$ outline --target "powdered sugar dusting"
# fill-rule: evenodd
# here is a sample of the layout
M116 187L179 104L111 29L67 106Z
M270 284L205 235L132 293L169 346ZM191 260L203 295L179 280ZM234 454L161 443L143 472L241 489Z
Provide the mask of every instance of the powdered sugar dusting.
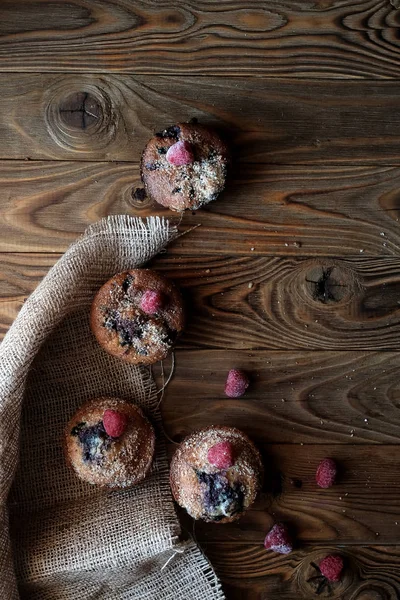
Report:
M287 528L285 524L281 523L276 523L271 529L266 536L264 542L264 547L277 553L284 554L289 554L293 549L293 545L291 537Z
M187 437L182 443L172 459L170 476L172 489L177 502L186 509L193 518L215 521L217 516L219 522L225 522L237 519L252 504L261 485L263 469L260 455L248 437L240 431L234 428L214 426L198 431ZM232 445L234 457L234 464L227 469L222 470L209 462L208 453L211 448L222 442L228 442ZM221 488L223 493L213 497L221 500L221 506L206 507L208 491L203 483L210 484L211 477L212 492ZM230 489L226 494L226 481ZM240 511L235 512L240 504ZM227 506L234 511L226 510ZM226 518L219 518L221 515Z
M168 175L174 182L174 187L176 198L189 198L190 202L190 208L195 210L205 205L214 200L224 187L226 175L226 160L221 154L214 154L211 158L207 158L184 165L178 168L173 165L162 165L165 169Z
M91 401L82 406L68 424L65 432L67 456L78 476L90 483L119 488L128 487L137 483L145 477L150 468L154 453L155 443L155 436L153 428L139 408L123 400L115 398L100 398ZM109 438L109 443L102 447L96 447L96 460L86 460L82 445L78 437L71 432L79 425L84 424L85 427L101 427L104 411L109 409L120 412L126 417L126 428L122 435L116 439Z
M224 188L229 160L227 147L214 132L199 125L179 124L153 137L145 148L142 158L142 176L148 194L159 203L174 210L197 209L216 199L219 194ZM168 158L174 148L185 144L190 150L190 160L184 160L171 163Z
M103 286L98 293L93 303L91 318L92 329L101 345L110 353L130 362L142 364L151 364L166 357L183 325L183 308L180 295L176 288L156 272L144 269L130 271L116 275ZM150 291L163 298L163 302L159 303L152 314L146 313L146 305L143 301Z

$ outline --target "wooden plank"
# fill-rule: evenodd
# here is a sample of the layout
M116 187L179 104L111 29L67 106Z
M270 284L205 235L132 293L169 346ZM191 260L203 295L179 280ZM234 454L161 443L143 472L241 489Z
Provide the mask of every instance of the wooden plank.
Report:
M400 467L397 447L392 445L329 445L257 444L262 452L266 473L264 487L254 504L238 522L221 525L196 521L194 533L201 544L212 542L239 542L247 544L262 544L267 531L272 527L274 521L284 521L292 528L300 546L304 544L338 544L342 546L356 544L370 545L378 543L384 545L398 545L400 526ZM330 489L319 489L315 482L315 472L320 460L329 456L335 458L340 466L341 474L339 482ZM179 515L184 527L188 532L193 533L193 521L182 508Z
M186 348L195 347L248 350L255 349L299 349L362 350L397 349L400 327L399 297L400 289L400 264L397 258L308 259L283 257L237 256L232 257L220 256L211 257L191 256L178 257L165 255L160 257L152 264L177 282L184 291L190 313L186 330L181 342Z
M234 170L226 191L218 200L193 214L186 212L181 225L182 231L197 224L202 226L170 246L170 252L179 255L200 253L243 254L270 254L312 256L379 255L400 255L400 167L317 166L311 167L244 164ZM143 202L135 200L133 194L136 188L141 185L138 165L129 163L92 163L40 161L0 161L0 252L62 252L90 224L107 215L126 213L141 217L160 214L177 222L181 216L147 200Z
M1 71L108 71L158 74L254 74L272 77L281 76L336 78L399 77L397 2L357 1L299 2L295 0L260 2L253 0L245 5L237 0L222 3L183 1L172 3L143 1L139 2L79 0L73 2L24 0L18 3L2 2L0 66Z
M178 438L190 431L194 405L186 403L188 388L195 402L198 425L204 426L221 419L228 424L236 426L244 424L253 437L258 438L269 427L269 441L274 442L360 443L371 442L397 443L400 437L397 384L400 355L396 352L374 353L356 352L270 351L241 348L228 350L226 346L235 343L236 331L240 331L240 323L234 330L226 324L222 330L221 319L209 318L207 322L196 313L203 311L200 302L209 295L204 293L205 282L221 278L222 264L226 264L228 272L236 265L238 281L243 277L240 262L215 259L208 263L195 258L176 265L175 260L165 257L157 261L156 266L174 278L186 293L192 292L187 304L197 307L189 316L186 332L181 342L185 348L177 351L176 373L163 404L163 412L171 436ZM2 254L0 258L0 330L2 337L14 319L23 303L59 256L43 254ZM227 399L222 392L227 371L234 366L245 368L252 376L253 383L244 401ZM336 324L328 306L321 304L320 310L325 312L325 345L332 343L335 332L327 329ZM396 307L397 291L386 284L385 302L393 301L393 311ZM219 339L225 347L220 350L190 350L195 345L216 345ZM376 268L376 259L362 261L363 269L370 276ZM383 308L382 299L378 302L376 294L371 293L378 314ZM375 323L381 320L369 314L367 322ZM384 270L387 260L380 259L380 269ZM393 338L395 342L397 330L393 322ZM390 268L394 271L399 268L396 261ZM368 300L363 299L359 306L368 305ZM379 290L380 284L377 276L375 288ZM274 343L281 343L286 333ZM248 269L251 274L255 270L251 267L253 260ZM206 411L200 410L204 403L207 407ZM256 323L255 330L261 327Z
M264 550L261 544L247 545L232 543L207 544L205 550L222 581L225 592L230 600L263 600L275 598L282 600L295 600L315 598L339 598L343 600L397 600L400 588L400 547L371 546L367 547L354 546L345 548L332 546L302 548L286 556L278 555ZM326 556L333 553L341 555L345 563L342 581L332 585L330 594L327 585L319 595L317 592L320 581L313 578L319 575L311 563L317 564Z
M355 444L375 443L398 444L400 439L400 424L398 378L400 354L396 352L363 353L359 352L270 352L264 351L246 352L205 350L177 350L174 376L167 390L161 407L166 430L173 440L179 441L193 429L193 425L204 427L217 423L243 428L255 441L272 443ZM250 375L251 385L243 398L233 399L225 397L224 388L227 372L232 368L242 368ZM165 364L168 373L170 363Z
M322 259L245 256L214 256L186 255L182 257L162 254L150 264L177 282L184 294L189 312L186 329L178 347L252 351L256 349L283 350L399 350L400 315L399 306L400 282L400 263L398 258L380 257L376 258ZM0 259L3 287L0 297L5 307L0 319L4 331L10 321L10 314L15 314L26 297L36 286L56 257L31 254L3 254Z
M153 133L172 123L197 117L204 123L217 127L229 137L239 162L286 164L400 164L400 120L398 108L399 81L325 81L267 80L260 78L183 77L175 76L142 76L99 74L23 74L11 73L0 76L0 158L62 159L116 161L139 161L144 146Z
M49 269L56 261L60 255L46 254L20 254L0 254L0 339L2 339L15 319L25 300L43 278Z

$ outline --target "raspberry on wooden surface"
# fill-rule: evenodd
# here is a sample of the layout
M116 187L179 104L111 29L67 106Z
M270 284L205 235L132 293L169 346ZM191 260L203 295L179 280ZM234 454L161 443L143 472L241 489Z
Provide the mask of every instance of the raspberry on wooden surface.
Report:
M316 481L318 486L322 488L330 488L335 482L337 475L337 466L335 461L331 458L325 458L319 463L316 473Z
M225 394L229 397L234 398L241 397L245 392L249 385L249 379L247 375L244 371L237 369L231 369L228 374L225 386Z
M340 581L343 568L343 560L341 556L337 555L327 555L319 564L319 568L323 576L327 579L332 582L338 582Z
M268 533L264 541L264 547L273 551L277 553L284 554L289 554L293 549L293 545L291 537L286 526L282 523L276 523Z

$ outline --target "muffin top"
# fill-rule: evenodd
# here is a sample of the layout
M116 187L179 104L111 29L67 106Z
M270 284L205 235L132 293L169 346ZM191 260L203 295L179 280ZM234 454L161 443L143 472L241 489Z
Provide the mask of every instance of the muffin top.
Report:
M136 269L117 274L102 286L96 295L92 304L90 320L91 329L102 347L109 353L127 362L135 364L151 364L166 357L183 327L184 318L181 294L172 283L153 270L145 269Z
M101 397L85 403L70 420L65 431L65 450L67 459L78 476L89 483L110 487L129 487L144 479L150 468L153 458L155 446L155 436L153 428L142 412L140 408L122 399L105 397Z
M227 146L214 131L196 123L180 123L155 135L148 143L142 155L141 168L142 177L147 195L160 204L176 211L182 211L186 209L195 210L217 198L219 194L224 188L229 160L229 152Z
M238 519L253 502L261 486L263 471L262 461L259 453L249 438L238 429L222 426L213 426L195 432L183 440L173 457L170 470L170 481L173 494L178 504L186 509L193 518L208 521L224 523Z

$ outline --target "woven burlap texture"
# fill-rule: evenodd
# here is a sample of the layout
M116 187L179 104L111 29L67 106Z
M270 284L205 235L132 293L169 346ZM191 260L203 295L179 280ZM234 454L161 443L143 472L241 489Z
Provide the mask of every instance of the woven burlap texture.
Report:
M216 600L224 597L217 579L207 560L193 542L180 543L178 537L180 532L168 484L168 467L162 436L159 432L156 457L150 476L141 484L129 490L105 491L80 481L66 465L63 454L62 437L65 423L85 400L102 395L120 396L140 405L159 431L160 421L155 384L148 369L125 364L107 355L98 345L90 331L88 318L90 305L96 290L116 272L143 265L166 246L177 233L167 220L154 217L143 221L123 215L107 218L92 226L60 259L25 303L0 347L0 600L23 598L38 600L114 599L175 600Z

